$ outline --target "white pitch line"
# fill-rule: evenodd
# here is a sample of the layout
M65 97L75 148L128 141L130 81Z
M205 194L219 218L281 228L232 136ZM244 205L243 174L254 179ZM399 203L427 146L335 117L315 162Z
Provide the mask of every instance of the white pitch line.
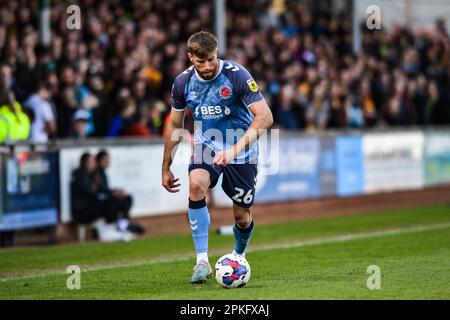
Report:
M361 233L346 234L332 237L299 241L284 243L280 243L268 245L253 245L247 252L265 251L266 250L291 248L340 242L377 237L388 235L394 235L406 233L412 233L433 230L442 229L450 227L450 222L445 223L433 224L425 225L421 225L413 227L388 229L377 231ZM157 258L142 261L119 264L102 265L82 268L80 272L97 271L128 267L133 267L158 263L167 263L181 261L185 261L193 258L193 253L187 254L180 254L175 257ZM50 271L48 272L44 272L20 276L13 276L5 278L1 278L0 282L5 282L15 280L22 280L57 275L68 274L64 271ZM210 250L210 254L218 254L222 253L217 250Z
M302 241L293 242L282 244L262 245L256 249L258 250L284 249L287 248L300 247L310 245L316 245L328 243L341 242L360 239L384 236L387 235L395 235L405 233L412 233L426 231L431 230L442 229L450 227L450 222L446 223L433 224L425 225L421 225L413 227L387 229L378 231L363 233L346 234L339 236L332 237L319 239L314 239Z

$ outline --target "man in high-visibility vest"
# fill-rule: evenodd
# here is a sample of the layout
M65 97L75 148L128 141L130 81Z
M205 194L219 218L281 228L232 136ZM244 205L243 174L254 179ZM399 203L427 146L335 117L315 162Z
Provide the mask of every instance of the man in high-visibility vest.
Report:
M20 103L15 100L13 95L11 91L3 89L0 93L0 143L3 143L7 141L14 141L27 140L29 136L30 132L30 120L26 114L22 110Z
M0 143L2 143L6 140L8 133L8 128L6 120L4 118L0 117Z

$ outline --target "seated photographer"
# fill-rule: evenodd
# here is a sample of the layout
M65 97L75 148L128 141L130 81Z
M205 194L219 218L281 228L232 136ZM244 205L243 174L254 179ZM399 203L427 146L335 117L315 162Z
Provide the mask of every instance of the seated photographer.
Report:
M115 241L128 241L133 238L131 233L126 231L121 231L116 227L121 209L115 200L111 197L109 193L102 191L101 186L101 182L96 172L96 164L95 157L89 153L85 153L81 156L79 167L72 172L71 187L71 208L74 220L78 223L87 224L96 221L96 227L100 240L108 242Z
M102 150L96 155L97 167L97 174L100 180L100 190L105 193L109 194L111 198L111 201L115 203L115 207L119 209L119 215L117 225L119 230L123 231L127 231L138 234L143 234L145 231L145 229L137 223L130 221L129 217L129 213L132 205L132 196L128 194L122 189L110 189L107 176L106 174L106 170L110 164L110 157L107 151Z

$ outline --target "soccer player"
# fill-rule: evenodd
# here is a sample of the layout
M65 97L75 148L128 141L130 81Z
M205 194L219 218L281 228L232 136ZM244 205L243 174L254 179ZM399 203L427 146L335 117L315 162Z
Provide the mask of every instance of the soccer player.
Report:
M207 190L215 186L219 177L223 172L222 189L233 200L233 212L235 224L233 228L235 239L234 254L244 256L254 227L250 209L253 205L257 172L258 139L263 129L269 128L273 122L272 114L254 79L244 67L232 61L217 59L218 41L213 34L202 31L191 35L187 42L188 58L193 65L176 77L172 89L172 108L165 132L165 143L162 167L162 184L170 192L178 192L180 185L170 170L172 154L180 139L174 138L173 133L182 128L184 117L184 110L188 107L193 115L195 126L194 150L189 168L189 204L188 215L191 226L193 239L197 255L197 260L190 283L204 283L212 274L208 258L208 230L210 223L210 216L205 200Z

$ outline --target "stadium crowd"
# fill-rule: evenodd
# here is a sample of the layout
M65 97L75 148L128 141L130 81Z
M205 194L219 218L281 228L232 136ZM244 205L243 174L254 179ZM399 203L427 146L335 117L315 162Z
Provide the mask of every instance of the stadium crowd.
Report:
M175 76L189 66L185 46L188 35L200 30L213 31L213 1L177 0L130 1L110 0L80 0L81 16L81 30L69 30L66 23L69 1L51 2L51 44L46 48L39 43L39 1L14 1L0 0L0 78L1 82L0 121L0 143L2 138L2 122L14 121L7 115L16 114L16 120L26 126L29 120L31 141L44 142L50 137L65 138L83 138L91 136L142 136L161 135L165 118L170 109L170 91ZM312 14L302 1L288 1L281 14L270 8L271 1L228 0L227 5L227 53L222 57L238 62L251 71L274 114L276 126L286 129L319 130L330 128L358 128L442 124L450 124L450 39L443 20L437 20L434 28L422 29L396 27L388 31L362 29L362 52L356 55L352 51L351 12Z

